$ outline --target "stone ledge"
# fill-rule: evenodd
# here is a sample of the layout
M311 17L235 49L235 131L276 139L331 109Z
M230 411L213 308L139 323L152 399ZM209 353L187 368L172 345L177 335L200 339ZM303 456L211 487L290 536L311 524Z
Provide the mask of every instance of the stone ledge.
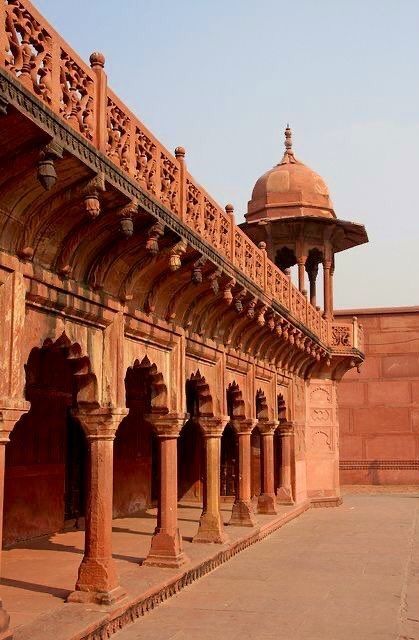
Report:
M310 500L296 506L291 506L289 510L232 542L224 545L216 550L213 545L208 545L208 557L192 565L178 570L171 570L166 580L162 580L144 592L129 596L117 606L109 608L70 603L52 612L42 615L29 624L17 628L14 632L14 640L55 640L60 629L60 640L107 640L110 636L144 615L198 579L209 573L248 547L262 540L310 508Z

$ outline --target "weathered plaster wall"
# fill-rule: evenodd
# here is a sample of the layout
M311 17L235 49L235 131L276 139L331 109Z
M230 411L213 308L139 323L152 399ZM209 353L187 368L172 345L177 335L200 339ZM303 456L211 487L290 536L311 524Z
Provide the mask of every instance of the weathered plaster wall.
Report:
M340 432L340 484L419 484L419 307L413 308L357 310L344 315L349 318L356 314L364 328L366 360L359 373L354 369L346 374L338 389Z

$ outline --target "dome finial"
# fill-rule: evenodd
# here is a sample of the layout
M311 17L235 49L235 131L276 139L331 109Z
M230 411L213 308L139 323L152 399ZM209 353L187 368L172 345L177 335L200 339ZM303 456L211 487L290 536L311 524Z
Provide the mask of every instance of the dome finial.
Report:
M288 122L285 131L285 151L282 160L279 164L291 163L295 163L296 161L292 147L292 131Z
M289 124L288 122L285 131L285 148L287 152L292 152L292 132L290 128Z

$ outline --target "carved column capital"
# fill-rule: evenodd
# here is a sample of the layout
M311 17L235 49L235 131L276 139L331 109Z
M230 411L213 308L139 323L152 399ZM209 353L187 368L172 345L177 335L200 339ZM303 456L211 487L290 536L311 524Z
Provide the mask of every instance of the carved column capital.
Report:
M178 438L178 437L183 426L188 418L188 414L167 413L169 414L147 414L143 417L149 422L150 422L156 434L160 438Z
M292 422L283 422L279 424L278 430L281 437L289 437L293 435L294 435L294 423Z
M221 437L222 434L225 427L229 421L229 417L227 416L213 417L215 416L201 416L196 419L202 431L204 437Z
M5 398L0 398L0 443L7 443L9 440L9 436L15 425L22 416L24 414L28 412L30 408L30 403L23 399Z
M273 434L279 423L278 421L260 420L259 420L257 424L257 425L262 436L264 436L273 435Z
M79 407L72 410L72 414L80 423L88 439L93 439L114 440L118 426L123 419L128 413L128 409L124 407L101 407L93 404L93 406Z
M9 440L10 433L18 420L23 416L23 414L28 412L30 408L30 403L23 399L7 398L0 398L0 444L6 444Z
M254 427L258 425L258 420L254 419L238 418L231 418L230 423L238 435L250 434L254 428Z

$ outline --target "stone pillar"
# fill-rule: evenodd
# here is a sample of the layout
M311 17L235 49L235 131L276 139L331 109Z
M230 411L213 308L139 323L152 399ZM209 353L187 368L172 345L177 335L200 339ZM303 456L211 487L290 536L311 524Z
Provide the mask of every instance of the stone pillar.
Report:
M9 441L10 433L22 415L28 411L30 407L29 403L23 400L18 402L11 399L0 399L0 553L2 548L3 530L4 485L5 471L5 453L6 445ZM0 640L11 640L13 635L9 628L10 616L3 607L1 597L0 599Z
M293 504L294 502L292 493L291 470L291 458L293 431L293 425L290 423L282 423L279 428L281 440L281 452L282 456L280 479L281 484L277 491L277 502L280 504Z
M74 417L80 421L89 444L89 479L85 523L85 547L84 556L80 566L75 591L68 596L68 602L93 602L108 605L122 598L126 594L120 586L112 554L112 512L113 490L113 443L118 426L129 410L123 408L117 409L109 407L96 407L73 410Z
M261 434L262 448L262 489L261 494L258 498L257 509L259 514L276 514L276 499L274 483L274 454L273 445L274 431L278 422L259 421L258 426Z
M198 421L203 434L205 450L205 478L204 499L203 510L200 518L198 531L192 542L213 543L223 544L228 538L225 532L220 510L220 460L221 438L223 430L228 421L228 418L199 417Z
M323 313L325 319L331 319L333 311L332 306L332 293L331 270L332 262L329 260L324 260L323 265L324 287L324 315Z
M298 270L299 291L302 292L305 290L305 266L307 258L306 256L302 256L297 259L298 269Z
M256 525L254 514L251 502L251 431L258 421L248 420L241 420L233 419L232 424L237 434L239 454L238 459L238 478L236 498L233 506L231 518L228 524L235 526L246 526L251 527Z
M187 416L169 415L163 416L156 416L150 415L146 418L151 422L159 440L160 472L160 483L159 492L157 526L151 542L150 552L144 562L145 565L176 568L184 564L188 559L182 551L182 542L178 526L177 509L178 496L177 467L177 439Z

